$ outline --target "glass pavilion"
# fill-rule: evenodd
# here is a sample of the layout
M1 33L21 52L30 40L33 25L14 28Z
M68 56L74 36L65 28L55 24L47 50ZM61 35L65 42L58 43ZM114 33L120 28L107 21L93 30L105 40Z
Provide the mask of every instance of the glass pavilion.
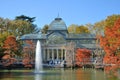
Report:
M85 34L87 33L82 34L78 34L68 33L66 24L65 23L62 19L63 18L56 17L58 18L56 18L50 23L49 28L47 32L47 34L43 34L39 33L35 34L27 34L23 35L20 39L24 41L25 40L32 40L36 43L37 40L40 40L42 48L42 57L44 62L46 62L50 60L58 60L63 61L61 60L69 61L73 61L75 57L74 58L75 50L78 48L85 48L89 49L93 51L96 49L96 42L95 44L96 40L95 35L91 34Z

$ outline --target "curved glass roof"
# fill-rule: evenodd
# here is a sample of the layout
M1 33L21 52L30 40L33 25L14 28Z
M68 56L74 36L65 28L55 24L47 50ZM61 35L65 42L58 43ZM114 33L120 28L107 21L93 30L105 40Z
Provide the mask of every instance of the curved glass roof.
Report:
M60 34L56 32L52 34L48 37L47 45L48 44L65 44L66 42L63 36Z
M69 33L67 38L95 38L95 35L93 34L85 33L79 34Z
M49 30L67 30L67 27L65 23L62 19L63 18L56 18L50 23L48 31Z
M46 35L44 34L26 34L20 37L22 38L19 39L23 40L26 39L24 40L29 39L46 39Z

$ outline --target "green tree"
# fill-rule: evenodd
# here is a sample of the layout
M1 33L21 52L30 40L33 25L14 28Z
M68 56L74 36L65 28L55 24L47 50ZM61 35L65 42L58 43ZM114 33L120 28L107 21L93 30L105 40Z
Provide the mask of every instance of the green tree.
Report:
M4 32L8 32L8 30L9 26L8 26L10 21L12 20L1 18L0 19L0 34L3 34Z
M36 17L31 17L23 15L19 15L21 16L16 16L15 20L20 20L27 21L31 23L33 23L34 22Z
M21 16L16 16L15 21L21 21L19 20L23 21L28 22L29 26L29 28L27 28L27 32L31 33L35 33L39 31L38 30L37 25L33 24L33 22L34 22L36 17L31 17L23 15L19 15ZM26 28L25 26L24 29ZM22 29L23 29L23 28L22 27ZM26 33L25 32L25 34L26 34Z
M94 25L90 23L88 23L84 25L89 29L90 33L95 34L95 32L93 28Z
M76 28L76 33L80 34L81 33L90 33L89 29L85 26L83 25L81 25Z
M93 27L94 31L96 35L104 35L105 22L105 20L101 20L103 21L97 22L95 23Z
M115 21L119 18L120 18L120 15L114 14L113 15L107 16L108 17L104 20L100 20L102 21L97 22L93 25L93 29L96 35L104 35L104 31L106 27L107 27L111 28L114 24Z
M48 29L49 29L49 25L46 24L46 26L45 24L41 31L43 33L41 34L46 34Z
M4 42L7 38L7 37L11 35L15 36L15 38L19 38L21 36L25 34L33 33L37 33L38 29L36 25L32 23L35 21L35 17L31 17L33 18L29 17L22 16L20 17L16 17L16 19L15 20L11 20L6 18L7 19L1 18L0 19L0 47L2 51L3 49L2 45L3 46L4 46ZM21 52L20 49L16 51L16 53L20 53ZM17 40L17 44L20 44L19 40L18 42ZM23 18L25 19L22 19Z
M71 33L79 34L84 33L90 33L90 30L88 29L89 28L83 25L79 25L81 26L73 24L68 27L68 32Z
M71 24L68 28L68 32L71 33L76 33L76 28L79 26L75 24Z
M34 32L34 30L32 28L31 26L30 28L31 24L29 22L20 20L14 20L10 22L9 29L9 33L12 33L10 34L17 36L15 37L19 36L23 36L22 35Z
M107 16L107 18L105 20L105 27L113 27L113 26L115 22L116 21L120 18L120 14L112 14L114 15Z
M0 34L0 47L4 46L3 45L4 41L8 35L11 35L6 32L2 32L4 33Z

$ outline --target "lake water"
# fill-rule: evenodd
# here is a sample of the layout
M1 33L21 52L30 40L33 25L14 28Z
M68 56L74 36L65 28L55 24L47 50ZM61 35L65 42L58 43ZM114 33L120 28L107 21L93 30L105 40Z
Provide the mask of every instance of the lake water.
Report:
M75 70L69 69L54 68L50 69L44 70L45 71L39 74L34 74L34 70L11 70L10 72L7 70L0 70L0 80L120 80L120 78L118 77L109 77L104 73L105 72L101 70L89 69L73 69Z

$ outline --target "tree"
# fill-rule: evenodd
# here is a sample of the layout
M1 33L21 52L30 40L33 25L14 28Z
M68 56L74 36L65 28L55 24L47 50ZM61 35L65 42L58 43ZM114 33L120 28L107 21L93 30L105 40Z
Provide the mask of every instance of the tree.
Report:
M34 61L35 53L34 55L35 51L35 45L33 41L31 40L27 40L25 41L26 45L25 43L26 46L24 46L23 51L23 60L22 61L24 66L30 68L32 67L31 61L32 63Z
M81 33L90 33L89 29L85 26L83 25L81 25L76 28L76 33L80 34Z
M90 23L88 23L84 25L88 28L88 30L91 32L89 33L95 34L95 32L93 28L94 25Z
M120 19L120 15L118 14L112 14L114 15L107 16L107 19L106 17L104 26L107 27L113 27L115 22L116 22L116 19L117 21L119 17Z
M115 64L110 66L112 67L109 66L107 66L106 65L105 70L111 71L110 70L114 69L115 70L119 68L117 67L120 67L118 64L120 64L120 17L114 24L113 26L107 27L105 29L105 35L104 36L100 36L100 44L103 49L104 49L105 53L104 59L103 60L105 64Z
M6 18L7 19L1 18L0 19L0 34L1 34L8 31L8 27L9 23L11 20L10 20Z
M1 18L0 19L0 34L3 35L5 34L3 33L7 33L9 35L7 36L12 35L13 35L17 37L19 37L25 34L33 33L37 33L38 31L37 27L34 23L33 25L33 21L35 20L35 17L31 18L32 17L28 17L24 18L25 16L24 17L22 16L23 17L19 16L14 20L7 19ZM22 19L23 18L25 19Z
M76 56L75 54L76 59L75 57L76 61L76 65L79 66L83 66L91 61L90 57L91 55L91 51L87 49L82 49L78 48L76 51Z
M68 32L71 33L76 33L76 28L79 26L77 25L73 24L68 27Z
M104 35L105 28L108 27L110 28L113 27L115 21L119 18L120 18L120 15L114 14L113 15L107 16L107 18L98 22L95 22L92 26L93 26L92 31L95 32L96 35ZM92 25L88 25L90 26Z
M5 49L5 52L9 52L9 56L10 54L12 58L16 53L18 49L18 45L15 37L13 36L8 36L6 40L5 40L3 45L3 49Z
M79 25L81 26L73 24L68 27L68 32L71 33L79 34L84 33L90 33L89 29L87 29L89 28L83 25Z
M27 22L33 23L34 22L36 17L31 17L23 15L19 15L21 16L16 16L15 19L16 20L29 21Z
M19 15L21 16L16 16L15 21L24 21L28 23L29 25L27 29L29 30L26 30L30 32L28 33L34 33L38 32L37 26L34 24L32 23L35 21L35 17L31 17L23 15ZM26 27L22 27L23 31ZM26 34L26 33L25 32L25 34Z
M2 32L4 33L0 34L0 45L1 49L7 36L11 35L6 32Z
M6 40L5 39L3 47L4 51L4 56L2 57L3 63L2 62L3 65L8 67L8 69L12 69L11 68L10 66L15 62L16 62L16 61L15 57L17 53L16 53L18 49L18 44L17 46L16 38L13 36L8 36Z
M101 20L103 21L97 22L93 25L93 29L97 37L98 34L99 35L104 35L105 22L105 20Z
M44 25L43 29L41 30L42 34L46 34L48 29L49 29L49 25L45 24L47 25Z

